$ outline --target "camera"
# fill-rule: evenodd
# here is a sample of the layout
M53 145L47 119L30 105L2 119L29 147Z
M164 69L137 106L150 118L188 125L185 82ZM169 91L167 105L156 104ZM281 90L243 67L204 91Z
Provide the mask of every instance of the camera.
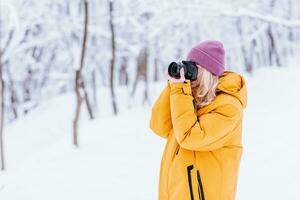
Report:
M168 69L168 73L171 77L179 79L180 77L180 72L181 68L183 68L185 73L185 79L193 81L197 79L198 69L195 62L191 61L182 61L182 62L175 63L177 62L171 62L169 65Z

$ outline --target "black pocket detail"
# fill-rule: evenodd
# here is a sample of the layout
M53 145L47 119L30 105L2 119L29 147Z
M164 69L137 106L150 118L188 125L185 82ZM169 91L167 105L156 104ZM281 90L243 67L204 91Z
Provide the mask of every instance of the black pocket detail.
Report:
M197 174L198 186L198 191L199 199L201 200L205 200L204 191L203 192L203 187L200 174L199 170L197 170Z
M192 184L192 180L191 171L194 167L195 166L191 165L187 167L188 182L189 185L190 195L191 200L194 200L193 189Z
M178 154L180 147L178 144L176 151L175 150L175 155L179 155Z

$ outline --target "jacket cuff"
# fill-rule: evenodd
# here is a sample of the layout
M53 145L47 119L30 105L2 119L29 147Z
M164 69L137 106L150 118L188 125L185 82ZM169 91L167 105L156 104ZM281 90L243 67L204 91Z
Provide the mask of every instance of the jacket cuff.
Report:
M192 92L190 82L191 81L187 80L184 82L180 83L176 83L170 84L171 90L171 95L174 94L179 94L192 95Z

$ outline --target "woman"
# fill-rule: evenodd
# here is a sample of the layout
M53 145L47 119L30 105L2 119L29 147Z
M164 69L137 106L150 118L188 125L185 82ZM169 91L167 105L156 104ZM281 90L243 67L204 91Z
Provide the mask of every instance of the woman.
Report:
M206 41L191 49L187 56L187 60L193 61L197 64L198 70L197 80L192 82L185 80L183 68L180 72L181 74L181 79L176 79L169 76L168 84L155 103L152 109L152 114L150 122L150 128L157 134L167 140L161 164L159 191L159 200L233 200L235 197L239 164L242 152L242 142L241 144L243 111L247 103L247 97L244 77L238 74L230 71L224 71L224 51L222 43L217 41Z

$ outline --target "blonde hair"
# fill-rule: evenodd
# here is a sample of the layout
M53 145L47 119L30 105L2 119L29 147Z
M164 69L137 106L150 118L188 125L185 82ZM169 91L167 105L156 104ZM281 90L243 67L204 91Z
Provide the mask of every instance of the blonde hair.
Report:
M198 76L196 81L198 81L198 86L194 88L193 89L193 95L195 100L195 104L196 104L195 108L198 109L205 106L209 104L215 99L217 90L218 82L219 84L218 76L215 75L198 65Z

